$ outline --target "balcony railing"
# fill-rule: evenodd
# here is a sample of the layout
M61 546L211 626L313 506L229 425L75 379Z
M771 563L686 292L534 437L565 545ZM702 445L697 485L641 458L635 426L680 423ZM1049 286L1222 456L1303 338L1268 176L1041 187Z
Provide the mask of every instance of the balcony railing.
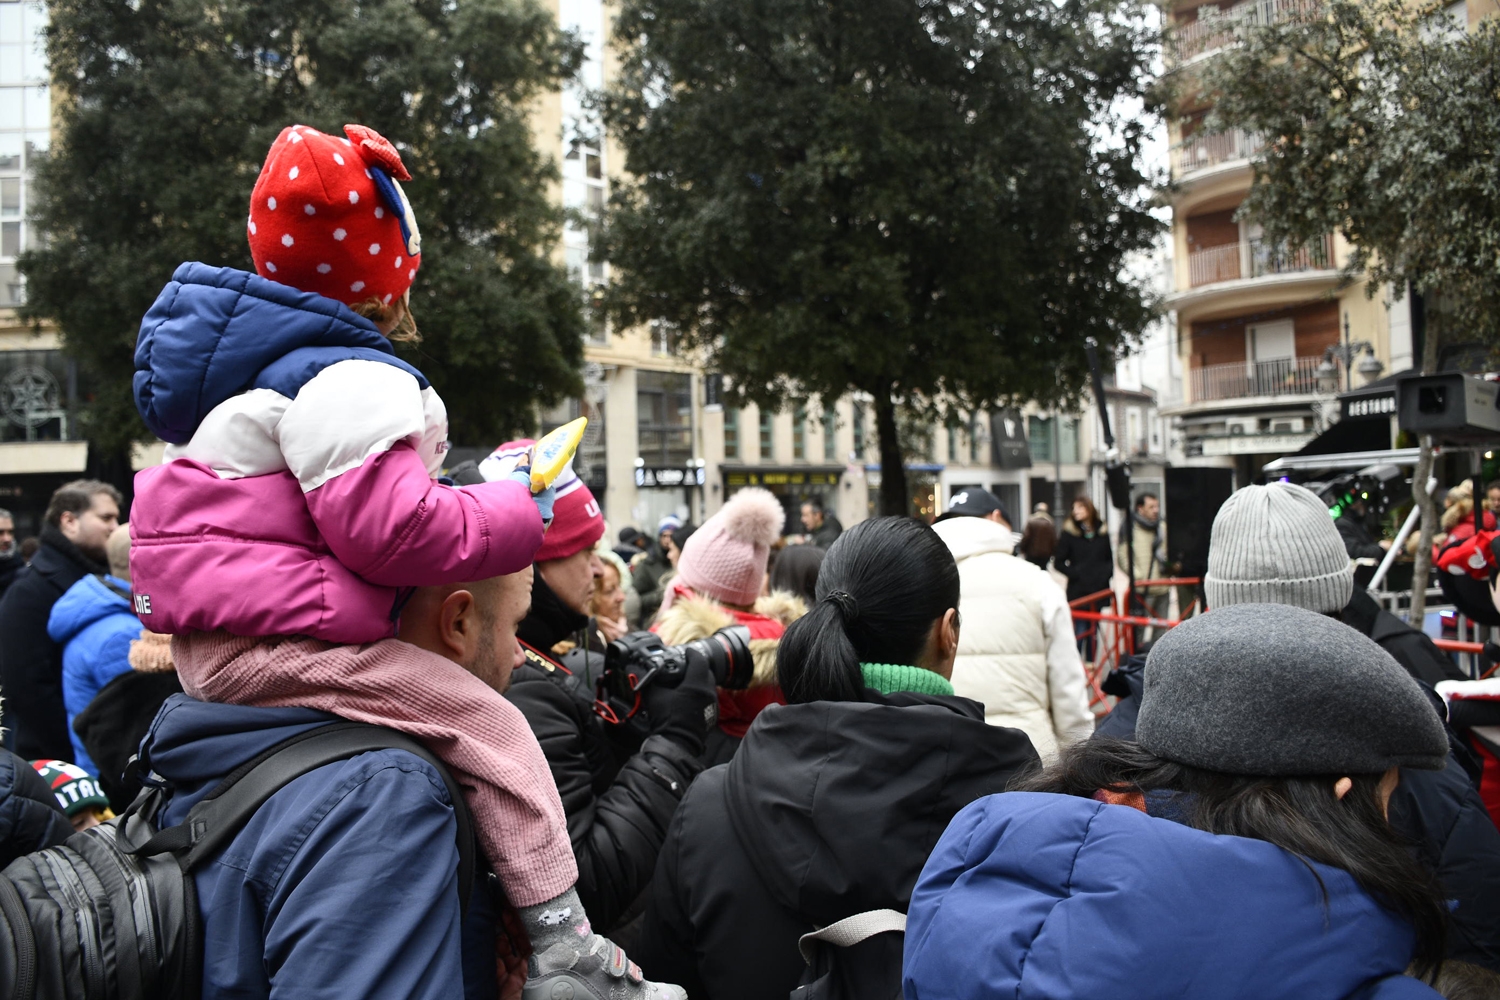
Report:
M1189 281L1191 288L1243 278L1255 278L1277 274L1329 269L1333 267L1332 240L1326 236L1314 243L1293 249L1274 246L1259 240L1232 243L1194 251L1189 254Z
M1191 137L1171 150L1171 163L1174 177L1216 166L1222 163L1249 158L1263 148L1260 134L1235 129L1223 133Z
M1295 394L1312 394L1318 391L1317 369L1323 358L1319 356L1223 364L1200 367L1190 371L1192 400L1198 402Z
M1232 43L1237 28L1242 24L1268 24L1285 17L1294 12L1310 10L1317 6L1316 0L1247 0L1215 15L1203 17L1203 12L1211 8L1200 8L1199 18L1193 22L1173 26L1169 49L1176 62L1184 62Z

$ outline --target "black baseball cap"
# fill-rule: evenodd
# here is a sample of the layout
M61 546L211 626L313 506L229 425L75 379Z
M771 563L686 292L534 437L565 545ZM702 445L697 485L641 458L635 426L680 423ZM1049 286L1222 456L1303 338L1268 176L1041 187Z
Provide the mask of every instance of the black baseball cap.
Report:
M987 517L990 513L998 511L1008 524L1013 523L1009 514L995 495L988 491L977 487L971 487L954 494L950 499L947 510L935 520L940 521L960 516Z

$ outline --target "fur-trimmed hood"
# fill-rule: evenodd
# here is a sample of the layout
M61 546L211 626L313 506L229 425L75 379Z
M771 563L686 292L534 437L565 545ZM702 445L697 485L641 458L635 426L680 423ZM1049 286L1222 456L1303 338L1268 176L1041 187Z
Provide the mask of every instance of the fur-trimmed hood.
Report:
M750 647L756 664L751 688L776 685L776 655L780 638L786 627L806 613L807 609L802 599L788 592L775 592L759 599L751 612L736 611L702 596L683 597L663 612L653 629L667 645L676 645L707 637L720 629L737 623L749 626L751 633Z

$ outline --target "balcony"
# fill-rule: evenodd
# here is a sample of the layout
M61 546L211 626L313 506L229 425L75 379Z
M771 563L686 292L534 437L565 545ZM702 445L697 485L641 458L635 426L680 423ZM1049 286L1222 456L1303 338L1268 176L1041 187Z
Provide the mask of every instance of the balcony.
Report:
M1171 165L1174 178L1180 178L1184 175L1218 166L1223 163L1247 159L1259 152L1263 145L1262 137L1258 134L1236 129L1221 133L1191 137L1171 150Z
M1313 0L1247 0L1215 16L1203 17L1201 7L1199 19L1186 24L1172 26L1168 49L1176 63L1183 63L1231 44L1234 40L1236 30L1243 24L1268 24L1299 11L1310 11L1319 5Z
M1197 250L1189 254L1189 285L1194 288L1223 282L1300 272L1327 270L1333 268L1332 237L1326 236L1315 243L1294 249L1275 247L1260 240L1244 241Z
M1198 402L1291 395L1312 395L1318 391L1317 369L1322 357L1303 357L1254 362L1239 362L1200 367L1190 371L1192 402Z

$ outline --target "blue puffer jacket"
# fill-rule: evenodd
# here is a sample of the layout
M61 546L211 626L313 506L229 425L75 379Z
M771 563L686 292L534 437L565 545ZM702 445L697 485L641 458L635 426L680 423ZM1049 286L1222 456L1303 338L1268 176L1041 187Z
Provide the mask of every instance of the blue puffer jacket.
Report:
M405 751L382 749L321 767L297 778L268 799L218 857L195 873L204 937L203 1000L270 998L360 997L364 1000L439 1000L493 998L497 991L494 943L495 911L486 893L477 884L461 927L457 885L456 819L444 783L434 767ZM212 704L175 694L160 710L142 746L155 782L174 791L161 819L165 826L177 822L230 771L284 739L337 719L324 713L302 708L274 709Z
M981 798L955 816L924 868L910 902L903 975L906 1000L1013 997L1023 1000L1158 1000L1167 996L1219 1000L1436 1000L1438 993L1402 974L1413 951L1411 926L1376 904L1343 870L1305 863L1274 845L1253 839L1209 834L1132 808L1061 795L1013 792Z
M48 632L53 641L64 646L62 682L69 736L74 749L74 762L97 778L98 768L86 753L80 737L73 729L73 720L106 684L131 668L128 661L130 642L140 637L143 628L128 599L131 583L112 576L99 577L90 575L80 579L53 605L48 624Z

